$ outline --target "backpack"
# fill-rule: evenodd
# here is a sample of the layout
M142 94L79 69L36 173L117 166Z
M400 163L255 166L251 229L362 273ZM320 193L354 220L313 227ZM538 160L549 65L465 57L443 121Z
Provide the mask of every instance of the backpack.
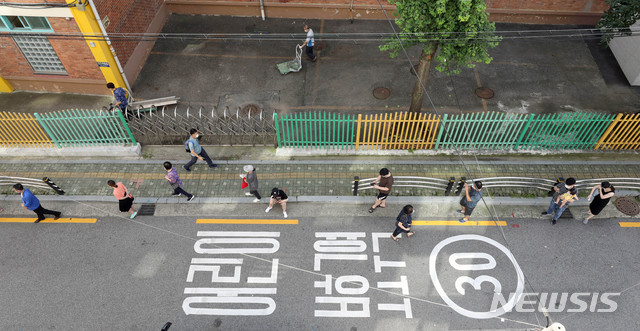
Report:
M190 139L189 138L186 142L185 140L185 148L186 152L190 154L191 152L189 145L189 143Z

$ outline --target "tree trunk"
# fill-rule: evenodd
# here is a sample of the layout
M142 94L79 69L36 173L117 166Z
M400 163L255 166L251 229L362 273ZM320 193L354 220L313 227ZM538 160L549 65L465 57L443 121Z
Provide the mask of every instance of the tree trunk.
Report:
M419 113L421 110L424 94L425 93L420 83L421 80L423 85L427 87L431 64L437 50L437 44L433 44L431 48L432 52L428 54L424 47L423 47L422 51L418 65L417 72L417 78L418 76L420 80L416 80L413 91L409 111Z

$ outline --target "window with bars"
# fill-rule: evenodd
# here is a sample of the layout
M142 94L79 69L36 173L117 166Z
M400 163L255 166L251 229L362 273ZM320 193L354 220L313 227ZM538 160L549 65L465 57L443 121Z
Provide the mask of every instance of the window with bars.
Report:
M33 69L35 73L52 74L67 74L65 69L55 51L46 37L26 36L15 36L14 34L13 39L20 49L22 53Z

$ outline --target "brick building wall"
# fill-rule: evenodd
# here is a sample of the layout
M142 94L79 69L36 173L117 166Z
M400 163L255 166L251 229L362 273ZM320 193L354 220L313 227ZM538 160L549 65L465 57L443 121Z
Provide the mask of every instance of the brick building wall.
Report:
M531 23L544 24L578 24L593 25L597 22L607 6L604 0L485 0L490 19L497 22ZM351 0L264 0L266 17L303 18L309 17L325 19L348 19L352 13L355 19L385 19L384 15L377 0L353 0L353 14L350 10ZM261 16L259 0L165 0L170 12L185 14L233 15L236 16ZM382 4L390 15L394 8L385 0L381 0Z
M101 18L108 18L109 22L105 29L108 33L143 33L147 32L150 23L155 17L163 4L164 0L94 0L98 12ZM123 66L127 63L139 42L135 40L119 40L114 38L111 41L118 57Z

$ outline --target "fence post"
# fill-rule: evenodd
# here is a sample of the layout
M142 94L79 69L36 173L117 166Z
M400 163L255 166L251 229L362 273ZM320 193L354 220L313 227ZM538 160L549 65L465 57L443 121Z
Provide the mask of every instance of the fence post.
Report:
M449 180L448 184L445 191L445 196L449 196L453 187L453 186L455 182L455 177L450 177Z
M65 194L64 190L63 190L47 177L44 177L42 180L47 184L59 195L63 195Z
M357 196L357 193L359 185L359 176L355 176L354 179L354 183L353 196Z
M37 121L43 128L53 142L56 146L56 147L61 148L60 143L59 145L58 141L52 133L47 124L46 123L45 119L38 114L39 113L34 113L34 115Z
M463 188L465 183L466 183L466 177L461 177L460 181L458 185L454 194L457 195L459 195Z
M281 138L280 135L278 118L278 114L274 112L273 117L275 125L276 135L277 142L276 143L276 147L280 147Z
M117 111L115 112L123 125L132 142L133 145L137 145L137 143L126 121L121 111Z
M445 113L440 121L440 126L438 131L438 135L436 139L436 142L434 150L438 150L438 148L440 145L441 137L444 130L445 124L447 118L447 114Z
M523 128L521 129L522 131L518 139L515 144L514 149L517 150L521 143L526 133L532 122L535 115L534 114L530 114L529 118Z

